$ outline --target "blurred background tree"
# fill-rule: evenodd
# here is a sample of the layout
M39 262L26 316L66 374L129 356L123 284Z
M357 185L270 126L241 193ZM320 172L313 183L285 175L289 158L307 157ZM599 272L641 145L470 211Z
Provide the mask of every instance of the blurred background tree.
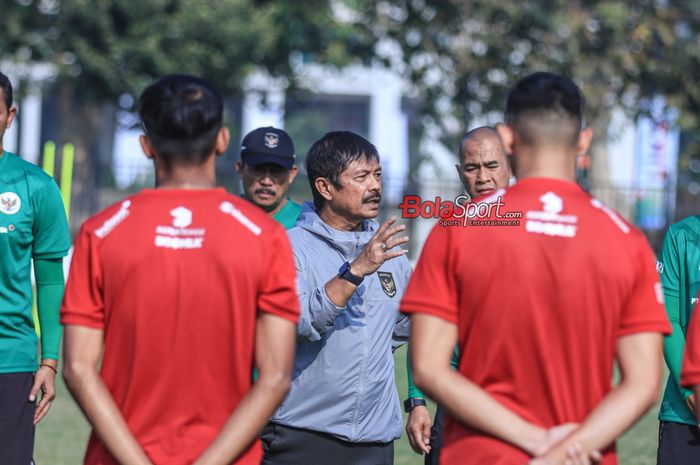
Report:
M474 121L495 112L497 120L502 118L508 88L516 79L536 70L549 70L570 76L580 85L587 99L586 112L589 124L596 130L597 142L593 150L593 180L607 181L606 139L611 113L614 108L624 109L631 118L651 111L653 98L661 96L669 107L679 111L678 123L684 128L699 129L698 106L700 102L700 87L693 82L700 63L700 1L641 0L636 2L616 1L586 1L528 0L517 2L494 0L450 1L402 0L358 1L351 2L355 14L353 24L382 45L374 50L383 63L408 77L420 102L426 124L436 126L450 147L456 146L457 140Z
M75 176L83 181L75 184L74 196L97 198L95 177L109 171L110 147L96 147L114 132L117 110L134 110L137 96L154 79L167 73L184 73L203 76L227 96L240 95L247 75L257 70L282 79L291 87L295 86L293 65L306 55L319 62L339 66L349 63L352 57L364 56L371 52L371 48L355 42L352 26L335 24L329 1L281 1L219 0L215 2L195 2L180 0L131 0L109 1L77 0L6 0L2 10L4 30L0 38L0 58L12 61L13 69L22 70L24 64L46 63L54 66L58 113L65 116L60 121L59 142L70 141L76 145ZM14 78L22 82L21 71Z
M586 117L597 134L591 173L593 187L606 185L608 175L606 144L612 109L621 108L632 118L651 111L653 99L662 96L666 105L675 110L681 128L699 129L700 86L694 84L700 65L700 0L585 1L543 0L508 1L504 0L316 0L301 2L290 0L219 0L215 2L172 0L5 0L2 12L4 30L0 38L0 56L16 63L49 63L55 66L59 113L66 116L60 122L60 138L76 143L76 174L87 181L75 187L89 189L90 173L100 172L107 160L87 156L114 127L117 109L133 110L135 97L156 77L177 71L204 76L228 96L240 95L247 75L256 70L281 79L291 91L299 84L298 64L311 62L340 67L354 63L391 68L412 84L408 97L412 114L420 116L420 128L453 148L464 131L477 122L501 120L507 89L516 79L535 70L549 70L569 75L581 86L587 98ZM680 164L689 167L698 143L687 143ZM431 154L413 153L410 173Z

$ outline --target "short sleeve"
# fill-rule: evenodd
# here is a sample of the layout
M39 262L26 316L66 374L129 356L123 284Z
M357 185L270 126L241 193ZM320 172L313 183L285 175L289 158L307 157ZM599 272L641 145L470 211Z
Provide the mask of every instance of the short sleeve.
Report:
M451 270L450 249L450 228L438 224L432 230L423 248L422 252L402 300L400 310L405 313L424 313L433 315L453 323L458 324L457 297L457 289L454 276Z
M291 247L285 231L282 226L276 225L268 242L265 246L267 251L266 264L263 268L264 272L259 290L257 301L258 311L273 314L297 323L299 318L300 310L300 304L296 289L296 274Z
M686 345L684 353L681 377L681 386L688 388L692 388L693 386L700 385L700 312L693 312L688 329L687 334Z
M61 324L66 325L71 324L96 328L104 328L105 322L104 304L102 286L103 281L97 243L98 239L83 226L80 231L76 240L63 301L61 309Z
M32 197L35 210L35 216L33 230L34 239L33 250L33 258L47 259L64 257L70 247L70 236L64 207L61 195L55 182L51 178L49 182L35 192Z
M618 337L641 332L658 332L670 335L671 330L664 304L662 287L656 269L654 255L645 239L640 237L638 257L633 268L638 272L621 316L620 324L618 330Z
M679 297L680 283L680 253L675 230L672 226L667 233L664 239L662 250L657 264L657 268L660 274L664 294L671 297Z

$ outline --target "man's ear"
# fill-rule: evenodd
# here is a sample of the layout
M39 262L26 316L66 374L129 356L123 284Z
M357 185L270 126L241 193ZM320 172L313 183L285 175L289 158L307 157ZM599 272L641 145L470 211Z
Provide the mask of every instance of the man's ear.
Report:
M149 138L143 133L139 138L139 142L146 157L152 160L156 157L156 153L151 143Z
M244 167L244 163L240 160L237 160L235 164L235 169L239 176L242 175Z
M296 177L298 173L298 168L295 164L290 170L289 175L289 183L291 184L294 180Z
M322 197L327 201L332 200L333 196L334 187L332 185L329 180L323 177L320 177L315 180L314 185L317 190Z
M6 129L9 129L16 115L17 111L16 107L12 106L9 110L8 112L8 116L6 125Z
M226 127L222 127L217 134L216 140L215 147L214 151L216 156L220 156L223 155L228 147L230 140L230 130Z
M496 125L496 129L506 154L511 156L514 152L514 142L515 138L514 129L510 126L504 123L500 123Z
M588 127L581 130L579 134L578 141L576 147L576 152L577 156L585 155L588 151L592 142L593 132L592 128Z

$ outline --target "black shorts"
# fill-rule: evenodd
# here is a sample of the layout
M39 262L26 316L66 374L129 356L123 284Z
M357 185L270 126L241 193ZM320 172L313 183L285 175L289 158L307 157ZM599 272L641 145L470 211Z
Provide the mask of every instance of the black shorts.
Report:
M264 453L262 465L393 465L394 453L393 442L385 443L351 443L320 432L289 427L270 422L264 429L261 435Z
M36 405L28 400L34 378L33 373L12 373L8 374L0 374L0 465L31 465L34 443L34 429L33 421Z
M659 428L659 441L657 455L657 465L695 465L700 464L700 430L696 425L692 425L681 423L661 421Z

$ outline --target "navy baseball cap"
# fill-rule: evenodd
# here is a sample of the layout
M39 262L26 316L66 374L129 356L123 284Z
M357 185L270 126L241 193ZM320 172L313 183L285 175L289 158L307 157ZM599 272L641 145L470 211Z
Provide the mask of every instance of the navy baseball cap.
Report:
M294 166L295 159L294 146L291 137L283 130L272 127L262 127L254 130L247 134L243 139L241 147L241 159L245 164L254 165L269 163L278 165L290 170Z

